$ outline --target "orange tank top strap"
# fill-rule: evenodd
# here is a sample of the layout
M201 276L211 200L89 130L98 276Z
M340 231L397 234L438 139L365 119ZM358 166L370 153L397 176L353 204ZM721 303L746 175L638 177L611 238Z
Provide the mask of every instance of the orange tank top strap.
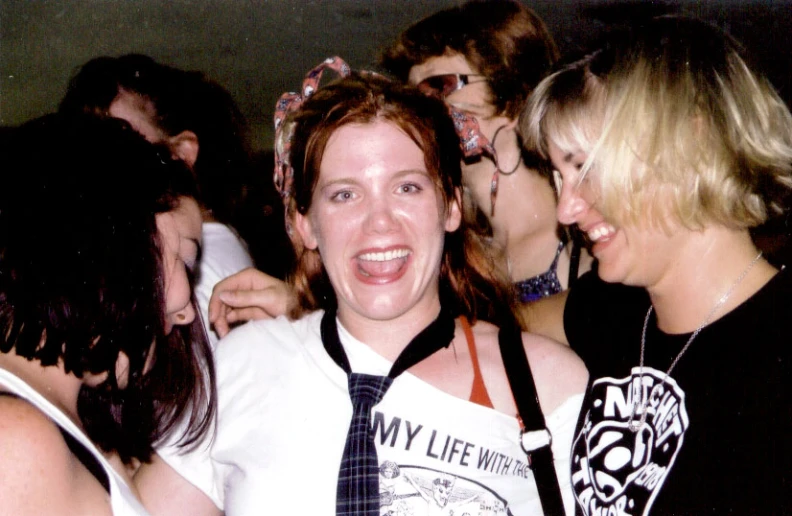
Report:
M474 377L470 394L469 401L489 408L494 408L486 388L481 372L474 338L471 326L465 316L460 316L460 322L464 332L468 346L474 373Z

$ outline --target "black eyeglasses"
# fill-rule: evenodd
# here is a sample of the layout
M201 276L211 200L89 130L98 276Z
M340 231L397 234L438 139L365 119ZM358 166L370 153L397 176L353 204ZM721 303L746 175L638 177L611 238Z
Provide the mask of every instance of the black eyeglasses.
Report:
M422 93L444 99L452 93L461 89L469 84L474 84L480 82L486 82L485 76L481 74L444 74L429 77L420 82L417 86ZM479 80L471 80L475 78L483 78Z

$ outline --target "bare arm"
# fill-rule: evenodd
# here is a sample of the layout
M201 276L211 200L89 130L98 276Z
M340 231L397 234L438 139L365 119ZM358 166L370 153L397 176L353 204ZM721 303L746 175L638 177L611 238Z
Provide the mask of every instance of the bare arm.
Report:
M182 477L155 453L151 463L143 464L138 470L134 478L135 485L140 493L143 503L152 516L219 516L223 513L206 494Z
M532 333L544 336L562 344L569 345L564 329L564 323L563 318L565 305L568 295L568 291L564 291L558 294L544 298L538 301L532 303L524 304L518 307L518 315L520 322L524 329Z
M209 304L209 318L219 336L223 337L228 333L232 324L246 321L273 318L286 314L294 302L294 297L288 284L253 268L248 268L217 283L214 288Z
M53 515L92 514L111 514L110 502L106 491L70 451L57 426L44 414L26 402L12 397L0 396L0 515L41 514Z

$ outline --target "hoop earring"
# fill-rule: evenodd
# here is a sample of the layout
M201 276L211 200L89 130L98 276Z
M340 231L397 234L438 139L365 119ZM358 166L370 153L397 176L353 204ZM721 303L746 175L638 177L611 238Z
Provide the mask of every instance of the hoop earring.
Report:
M491 211L490 216L493 217L495 213L495 202L497 194L499 179L500 174L507 176L514 174L519 167L522 161L522 155L518 153L518 160L512 170L508 171L501 170L498 157L495 148L495 143L500 131L508 126L502 124L495 132L492 139L491 144L493 155L492 157L495 165L495 170L491 182Z

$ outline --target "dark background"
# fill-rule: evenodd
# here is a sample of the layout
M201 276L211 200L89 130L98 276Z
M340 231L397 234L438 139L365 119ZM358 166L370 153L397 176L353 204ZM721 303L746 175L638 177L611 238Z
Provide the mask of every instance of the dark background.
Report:
M79 65L94 57L139 52L176 67L201 70L230 90L252 125L255 149L270 148L272 107L281 92L298 88L305 72L327 56L340 55L355 68L371 68L380 52L410 23L436 10L460 3L455 0L17 0L0 0L0 126L15 125L56 109L68 81ZM576 49L580 43L596 36L604 23L669 12L678 12L707 19L730 31L751 50L789 104L792 99L792 54L789 49L792 26L792 0L753 2L727 0L658 2L647 1L629 2L560 0L525 2L545 20L563 52Z
M147 54L163 63L183 69L201 70L230 91L250 123L257 160L249 184L262 194L253 204L260 218L254 220L263 248L252 248L259 268L281 277L289 260L290 247L283 231L282 210L271 183L272 106L283 91L299 89L304 73L328 56L340 55L355 68L373 68L382 49L389 45L401 30L430 13L459 3L463 0L0 0L0 130L56 110L70 77L89 59L103 55L117 56L132 52ZM524 1L544 19L563 53L575 52L598 35L606 24L666 13L678 13L705 19L727 30L745 45L788 104L792 106L792 0L770 1L703 0L695 1L528 0ZM757 242L776 263L792 263L792 216L788 213L753 232Z

